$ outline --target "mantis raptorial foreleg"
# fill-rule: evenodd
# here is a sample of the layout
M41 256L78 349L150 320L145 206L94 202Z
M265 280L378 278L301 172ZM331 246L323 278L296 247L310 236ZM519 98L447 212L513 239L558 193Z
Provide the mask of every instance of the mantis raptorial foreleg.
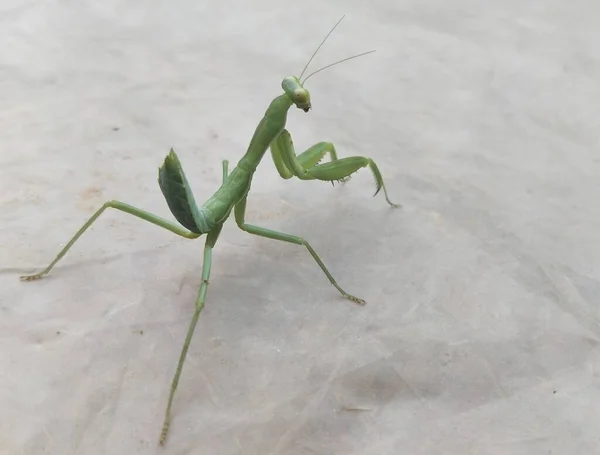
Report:
M348 293L340 287L334 278L310 244L304 239L300 237L248 224L245 221L245 216L247 197L246 195L234 208L235 221L241 229L251 234L272 239L295 244L305 246L309 252L334 287L346 298L360 305L364 305L367 303L362 299Z
M65 247L61 250L53 261L42 271L36 274L22 276L19 278L23 281L31 281L39 279L50 272L55 265L59 262L68 251L81 236L97 219L107 208L112 208L129 214L142 219L172 232L184 238L193 239L199 237L199 234L193 233L183 228L178 225L151 213L119 201L108 201L99 209L90 218L69 241Z
M188 330L172 384L169 396L159 443L163 445L166 439L170 423L170 414L174 396L179 380L190 343L200 314L204 307L209 282L211 267L212 255L212 251L221 232L223 224L220 224L208 233L204 249L201 283L193 315ZM227 161L223 161L223 171L227 171Z
M304 169L312 168L320 162L328 152L332 162L338 160L337 154L332 144L323 142L314 145L296 157L293 148L291 152L295 157L295 161ZM270 148L273 161L278 172L282 178L289 179L296 176L302 179L302 174L298 175L291 171L294 165L288 161L289 154L283 154L277 140L271 143ZM312 180L312 178L304 178L307 180Z
M383 188L386 200L392 207L399 207L399 205L390 201L381 173L373 160L367 157L357 156L338 159L334 144L329 142L319 142L300 155L296 155L290 133L285 128L281 133L271 144L271 153L277 169L282 177L289 178L293 175L302 180L345 181L349 179L351 175L360 169L369 166L375 179L376 189L375 195ZM329 151L332 161L322 164L317 164Z

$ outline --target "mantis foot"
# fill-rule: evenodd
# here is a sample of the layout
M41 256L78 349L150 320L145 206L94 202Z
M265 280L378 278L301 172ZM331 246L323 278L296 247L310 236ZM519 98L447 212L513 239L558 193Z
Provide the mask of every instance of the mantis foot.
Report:
M349 294L344 294L344 297L355 303L356 303L361 306L365 306L367 302L364 300Z
M25 282L38 280L44 277L45 274L43 273L37 273L39 274L21 276L20 279L20 280Z
M164 446L169 428L170 423L168 419L164 423L159 442L159 445Z

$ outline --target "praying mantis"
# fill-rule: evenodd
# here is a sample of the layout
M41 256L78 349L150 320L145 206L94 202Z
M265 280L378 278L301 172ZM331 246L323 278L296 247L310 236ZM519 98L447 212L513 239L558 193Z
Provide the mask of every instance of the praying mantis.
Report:
M172 232L186 239L196 239L206 234L203 258L201 282L193 313L172 382L159 441L160 446L165 443L171 420L171 408L186 356L200 314L205 304L211 269L212 252L224 224L233 210L235 221L239 228L248 233L267 238L304 246L336 289L344 297L360 305L367 304L364 300L348 293L340 287L310 244L303 238L246 223L245 218L247 200L254 173L266 152L270 150L276 169L283 179L295 177L301 180L339 181L344 182L354 173L363 168L369 167L375 179L376 187L375 196L383 189L387 203L396 208L401 206L390 201L380 170L371 158L360 156L338 158L334 144L329 142L319 142L297 156L290 133L286 130L286 122L289 109L293 106L305 112L311 110L311 97L303 85L309 77L331 66L372 52L365 52L328 65L310 74L301 82L302 76L319 50L344 17L342 17L330 31L312 55L299 77L291 76L285 77L280 85L284 92L272 100L252 137L247 150L234 169L230 173L227 159L222 161L222 184L202 206L197 206L179 158L172 147L158 171L158 183L172 214L181 226L156 215L123 202L114 200L106 202L92 215L44 270L36 274L21 277L21 281L31 281L40 279L50 272L80 237L106 209L110 208L129 214ZM331 161L323 164L318 164L328 153Z

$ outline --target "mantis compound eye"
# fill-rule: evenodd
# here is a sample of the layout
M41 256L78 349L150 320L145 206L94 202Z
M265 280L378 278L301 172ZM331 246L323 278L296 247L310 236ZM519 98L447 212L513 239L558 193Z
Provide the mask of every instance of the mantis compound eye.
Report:
M307 91L303 89L298 89L294 91L293 95L296 101L300 103L304 102L308 98L307 94L308 95Z
M294 103L297 107L305 112L309 111L311 107L310 95L305 89L301 88L296 88L292 93L292 99Z

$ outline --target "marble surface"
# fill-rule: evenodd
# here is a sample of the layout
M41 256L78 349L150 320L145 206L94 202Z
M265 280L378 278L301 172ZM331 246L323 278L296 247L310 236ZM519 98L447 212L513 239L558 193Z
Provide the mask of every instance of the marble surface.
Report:
M291 4L270 0L217 2L37 1L4 0L0 6L2 57L0 61L0 454L406 455L599 454L600 158L598 128L600 117L600 36L596 3L555 1L304 1ZM236 163L284 77L299 72L316 46L343 13L346 17L311 64L311 70L374 47L375 53L324 71L307 81L314 107L308 114L292 109L287 122L299 152L320 141L333 141L340 156L366 155L378 162L392 199L403 206L395 211L377 194L368 170L359 171L346 185L280 179L268 153L256 173L248 204L247 222L307 238L344 289L368 300L363 308L341 298L303 247L248 235L229 220L215 249L207 302L191 345L173 408L172 427L165 447L157 444L170 385L200 285L203 241L192 242L117 211L107 211L44 280L23 284L18 275L43 269L89 216L107 200L121 200L173 220L156 181L158 167L172 146L179 154L198 202L204 202L221 183L221 159Z

